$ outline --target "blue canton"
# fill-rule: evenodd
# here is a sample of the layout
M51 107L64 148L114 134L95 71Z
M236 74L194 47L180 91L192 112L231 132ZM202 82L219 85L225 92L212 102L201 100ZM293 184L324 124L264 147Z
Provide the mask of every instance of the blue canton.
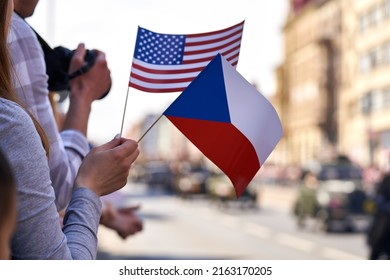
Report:
M163 65L179 65L182 63L185 44L185 35L172 35L155 33L143 28L139 27L136 44L134 56L135 58L150 64Z

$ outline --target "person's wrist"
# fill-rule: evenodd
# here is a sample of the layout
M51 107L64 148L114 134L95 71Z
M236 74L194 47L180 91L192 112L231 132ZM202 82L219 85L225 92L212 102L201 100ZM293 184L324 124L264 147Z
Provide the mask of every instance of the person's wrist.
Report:
M89 99L91 98L86 98L88 97L86 93L79 93L75 94L71 94L69 97L69 107L75 109L79 108L83 110L87 110L89 112L91 109L93 100Z
M106 225L108 220L108 219L107 215L108 217L107 208L106 210L103 206L102 210L102 214L101 214L99 223L103 225Z
M113 219L114 215L113 210L111 205L106 203L103 203L102 212L100 220L100 224L107 226L108 226L110 221Z
M79 188L83 188L88 189L93 192L98 196L102 196L101 195L97 189L95 188L93 183L86 180L81 177L77 177L75 181L75 189Z

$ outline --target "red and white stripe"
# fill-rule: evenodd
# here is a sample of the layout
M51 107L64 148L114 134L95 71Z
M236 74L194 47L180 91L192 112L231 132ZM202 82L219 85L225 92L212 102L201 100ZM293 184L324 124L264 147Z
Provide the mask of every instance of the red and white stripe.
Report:
M174 92L182 92L189 84L219 52L234 68L238 62L242 35L244 25L244 21L236 25L222 30L198 34L192 34L186 35L184 54L182 64L178 65L164 65L150 64L134 58L132 64L132 68L130 76L129 86L147 92L157 93Z

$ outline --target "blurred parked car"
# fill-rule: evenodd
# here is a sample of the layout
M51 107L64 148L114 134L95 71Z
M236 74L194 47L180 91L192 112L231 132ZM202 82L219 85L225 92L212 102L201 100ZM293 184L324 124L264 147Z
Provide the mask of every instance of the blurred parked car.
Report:
M316 193L316 197L318 202L318 207L311 216L315 218L317 223L323 230L328 231L338 230L339 231L363 231L368 227L370 220L372 210L374 209L372 200L364 190L362 182L362 170L343 158L333 163L321 163L316 173L319 183L318 189Z
M180 196L185 197L202 194L206 194L206 182L210 175L210 171L206 168L202 166L192 166L187 170L183 171L177 176L176 181L176 187L177 191Z
M159 161L152 161L144 164L144 177L143 181L147 184L149 188L156 190L160 190L171 193L174 191L174 186L175 176L167 162Z
M237 203L243 208L257 208L258 194L255 184L252 181L239 198L236 197L235 190L231 182L227 176L222 173L217 173L209 177L206 182L206 189L211 199L217 202L223 206L228 206L232 203Z

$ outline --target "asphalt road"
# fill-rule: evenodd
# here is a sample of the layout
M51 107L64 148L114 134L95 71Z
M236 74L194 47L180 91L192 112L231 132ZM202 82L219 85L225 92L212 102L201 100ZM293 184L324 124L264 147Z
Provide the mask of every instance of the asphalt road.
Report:
M124 195L127 203L138 203L142 205L138 215L144 219L144 231L125 240L120 239L114 232L103 227L99 228L99 248L98 259L203 259L256 259L279 260L308 260L312 259L321 260L365 259L368 254L368 249L365 243L365 237L363 233L324 233L309 224L306 229L298 229L290 212L292 202L294 198L294 188L263 188L258 204L259 208L245 210L236 205L232 205L228 208L221 207L204 198L198 198L190 200L184 200L174 196L165 195L160 193L151 193L142 185L130 185L124 189Z

